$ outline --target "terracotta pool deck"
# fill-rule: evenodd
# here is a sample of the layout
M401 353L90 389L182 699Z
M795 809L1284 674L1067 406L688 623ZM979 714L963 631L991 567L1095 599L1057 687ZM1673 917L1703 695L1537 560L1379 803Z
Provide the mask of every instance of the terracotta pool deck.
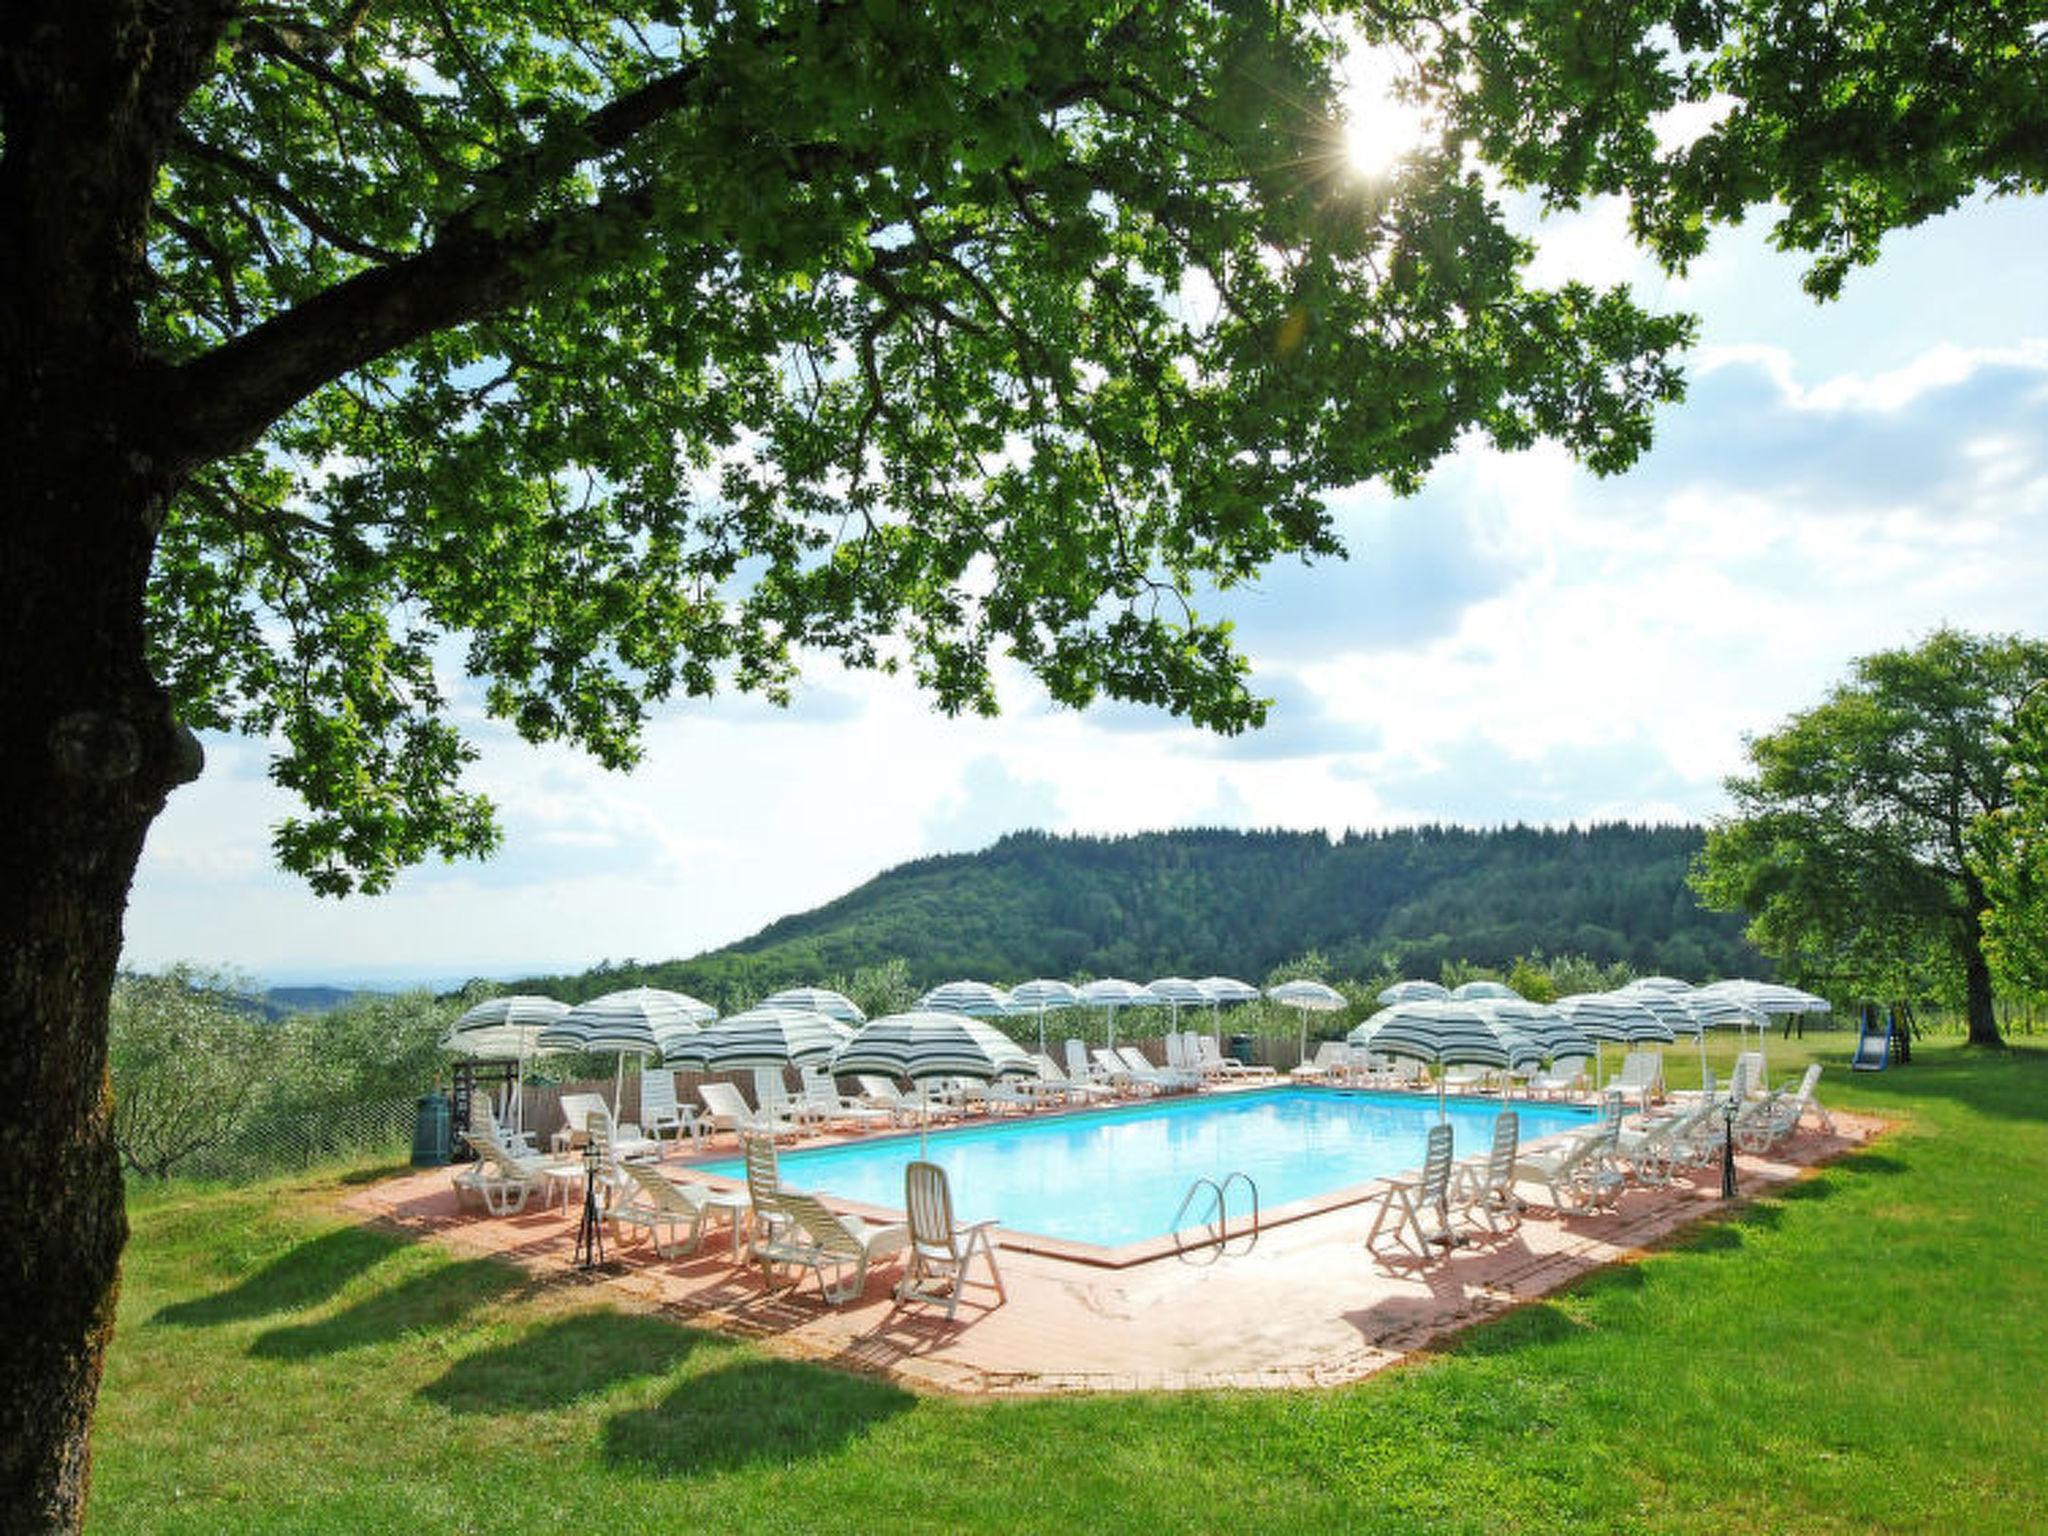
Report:
M670 1313L692 1324L755 1341L776 1353L886 1376L916 1389L968 1394L1329 1386L1354 1381L1597 1269L1638 1255L1685 1227L1724 1211L1717 1167L1662 1189L1629 1189L1611 1213L1559 1218L1538 1205L1509 1233L1486 1235L1430 1263L1369 1255L1362 1245L1376 1206L1358 1203L1265 1229L1254 1246L1113 1268L1005 1247L998 1254L1009 1298L1000 1307L986 1285L971 1284L952 1323L937 1306L891 1304L898 1267L893 1259L871 1270L864 1296L840 1308L824 1305L810 1276L797 1289L766 1290L758 1269L735 1261L723 1226L710 1227L697 1254L662 1260L643 1238L607 1243L609 1267L586 1274L571 1267L577 1214L532 1203L519 1216L493 1217L457 1205L447 1169L421 1172L356 1191L344 1203L356 1215L475 1254L498 1254L555 1284ZM1871 1139L1881 1123L1836 1112L1834 1135L1804 1129L1769 1157L1738 1155L1738 1180L1744 1198L1783 1184Z

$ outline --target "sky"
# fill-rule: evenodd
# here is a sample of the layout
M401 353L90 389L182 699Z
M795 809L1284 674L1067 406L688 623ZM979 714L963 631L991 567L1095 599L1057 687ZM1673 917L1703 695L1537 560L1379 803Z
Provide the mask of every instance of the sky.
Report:
M506 846L491 862L421 867L381 898L322 899L272 868L268 837L291 803L265 780L265 744L209 735L206 774L177 793L151 833L128 910L126 964L230 966L263 983L436 984L694 955L833 898L888 867L928 854L971 851L1019 828L1111 834L1185 826L1367 828L1444 821L1474 824L1705 820L1726 809L1722 780L1743 767L1744 741L1821 699L1860 654L1913 644L1943 624L1985 632L2048 631L2048 200L1981 203L1889 240L1880 266L1853 274L1840 301L1817 306L1798 287L1799 261L1769 251L1761 224L1725 233L1683 279L1656 274L1631 251L1611 205L1545 224L1537 277L1634 282L1646 303L1700 315L1687 401L1660 413L1655 448L1626 476L1597 480L1557 451L1462 450L1407 501L1363 489L1331 499L1350 559L1274 567L1258 584L1202 605L1231 617L1273 713L1264 731L1224 740L1131 705L1059 710L1026 677L1003 676L1001 719L946 720L907 682L814 666L788 711L742 697L672 706L654 720L638 770L611 774L569 749L528 747L458 694L481 755L470 780L499 804Z

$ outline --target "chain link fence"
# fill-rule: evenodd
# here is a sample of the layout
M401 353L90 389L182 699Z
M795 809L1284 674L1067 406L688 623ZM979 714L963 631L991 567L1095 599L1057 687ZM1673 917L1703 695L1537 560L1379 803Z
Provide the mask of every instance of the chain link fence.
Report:
M198 1152L177 1166L178 1176L226 1182L243 1182L303 1171L328 1163L386 1156L401 1160L410 1154L417 1113L416 1097L336 1104L311 1111L257 1113L217 1144Z

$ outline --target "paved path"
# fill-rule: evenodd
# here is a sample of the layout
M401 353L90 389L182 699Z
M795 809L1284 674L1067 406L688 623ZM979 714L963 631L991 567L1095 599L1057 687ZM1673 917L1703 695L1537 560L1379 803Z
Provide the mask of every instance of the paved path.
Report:
M892 1307L893 1262L871 1271L865 1296L837 1310L823 1304L808 1276L801 1288L767 1291L757 1269L735 1264L723 1229L711 1231L697 1255L664 1261L641 1239L608 1245L610 1271L584 1276L570 1266L576 1222L558 1207L501 1219L457 1207L447 1171L432 1169L350 1193L344 1205L357 1214L474 1253L498 1253L543 1276L669 1311L694 1324L753 1339L775 1352L886 1375L909 1386L946 1392L993 1393L1331 1385L1357 1380L1455 1332L1660 1242L1678 1229L1722 1210L1717 1169L1662 1190L1630 1190L1611 1214L1560 1219L1538 1208L1509 1234L1480 1239L1429 1265L1374 1257L1361 1246L1374 1206L1358 1205L1270 1228L1250 1252L1201 1263L1172 1257L1114 1270L1006 1248L999 1254L1009 1298L999 1307L987 1287L970 1287L952 1324L936 1306ZM1837 1113L1834 1136L1802 1131L1778 1156L1737 1159L1745 1194L1784 1182L1869 1140L1879 1123Z

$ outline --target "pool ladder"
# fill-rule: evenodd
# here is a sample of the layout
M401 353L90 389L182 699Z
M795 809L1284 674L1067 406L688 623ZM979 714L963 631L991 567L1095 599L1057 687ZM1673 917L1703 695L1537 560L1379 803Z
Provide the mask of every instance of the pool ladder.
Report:
M1238 1255L1247 1254L1256 1246L1260 1228L1259 1192L1256 1183L1244 1171L1233 1171L1220 1181L1205 1176L1195 1179L1184 1198L1173 1222L1173 1234L1178 1256L1187 1260L1206 1254L1202 1261L1211 1263L1231 1253L1230 1243L1240 1236L1246 1240ZM1240 1182L1249 1193L1251 1211L1249 1227L1234 1234L1230 1230L1229 1191ZM1208 1238L1190 1243L1187 1234L1186 1219L1205 1189L1209 1192L1208 1214L1197 1223L1208 1230Z

